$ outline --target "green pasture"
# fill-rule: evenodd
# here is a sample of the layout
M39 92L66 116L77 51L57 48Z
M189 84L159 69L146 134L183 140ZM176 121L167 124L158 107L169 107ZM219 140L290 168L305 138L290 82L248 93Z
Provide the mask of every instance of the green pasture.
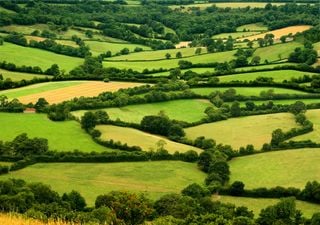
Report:
M121 61L122 62L104 61L103 63L104 67L115 67L121 69L132 69L138 71L142 71L147 68L148 70L162 68L167 69L174 68L178 67L178 62L182 59L170 59L166 60L152 61L141 62L137 62ZM204 63L223 62L233 60L235 51L228 51L226 52L221 52L217 53L205 54L197 56L188 57L186 60L191 62L195 64L198 63Z
M207 96L211 94L213 92L218 91L223 92L231 88L235 90L237 94L247 96L260 96L260 93L263 91L273 90L275 94L308 94L305 92L296 90L281 88L260 87L220 87L218 88L193 88L190 90L194 92L194 93L203 95Z
M256 49L253 55L253 57L255 56L259 56L261 59L261 63L264 63L266 59L268 62L279 61L285 59L286 59L289 57L290 53L294 52L295 48L304 46L300 43L296 42L287 42L289 43L279 44L275 44L270 46L259 48Z
M227 75L219 76L218 77L221 83L222 82L241 81L250 81L254 80L259 77L264 77L273 78L274 83L275 82L280 82L280 83L285 80L289 80L292 78L297 78L302 77L305 75L311 75L309 76L315 75L315 73L305 72L293 70L277 70L273 71L263 71L257 72L243 73L231 75Z
M212 123L204 124L184 129L186 133L187 138L191 139L195 139L200 136L214 139L218 143L230 145L234 148L237 149L243 146L244 147L249 144L252 144L257 150L261 149L262 145L265 143L270 143L271 139L271 135L273 130L280 128L284 131L287 131L297 126L294 120L294 116L289 113L279 113L275 114L271 114L233 118L226 120Z
M11 10L1 7L0 8L0 12L2 12L12 14L17 13L15 11Z
M281 199L271 198L253 198L245 197L225 196L214 196L213 199L215 201L219 201L223 203L228 203L233 204L239 207L244 206L253 211L253 212L256 218L259 214L261 210L261 209L265 209L266 207L271 206L277 204L280 200ZM295 203L296 203L296 207L297 209L302 211L303 215L307 218L311 218L313 214L320 211L320 205L312 203L296 200Z
M166 55L168 52L171 56L171 58L177 58L175 53L181 52L183 58L184 57L194 56L197 48L181 48L179 49L172 49L153 51L147 51L118 56L109 59L107 59L111 61L114 60L126 60L130 61L139 60L144 60L149 61L153 60L166 59ZM202 48L201 54L206 53L208 53L207 52L206 48ZM189 60L189 58L184 59L182 58L179 60Z
M27 133L29 137L40 137L48 139L49 145L49 150L66 151L72 151L76 149L86 152L97 151L111 151L111 149L102 146L95 143L91 138L85 131L81 129L80 124L74 121L54 122L48 119L45 114L34 114L12 113L0 113L0 123L1 125L0 140L5 141L9 141L13 140L16 136L22 133Z
M133 52L136 47L139 47L143 49L144 50L151 50L151 48L147 46L135 44L119 43L102 42L98 41L85 41L85 44L89 46L92 53L96 56L101 54L102 53L106 53L107 51L111 51L113 55L121 51L122 49L127 48L131 51L129 52Z
M292 99L276 100L269 100L271 101L276 105L290 105L296 102L297 101L301 101L305 103L305 104L309 104L320 103L320 99L316 98L311 98L313 99ZM260 105L264 103L266 103L269 101L265 101L260 100L256 101L252 101L257 105ZM243 108L245 106L245 102L240 102L240 104Z
M40 93L46 91L48 91L76 85L88 82L86 81L65 81L61 82L50 82L42 83L31 85L24 87L0 91L0 95L6 95L9 99L22 97L23 96Z
M0 176L2 180L10 178L23 179L28 182L41 182L49 185L60 194L74 190L79 191L85 198L88 204L92 206L97 195L105 194L111 191L128 191L145 194L149 197L155 199L165 194L172 193L179 193L183 188L192 183L197 183L202 184L207 174L200 171L195 164L177 161L157 161L153 162L134 162L112 163L42 163L33 165L21 170L16 171L8 174Z
M174 9L181 8L185 11L186 11L190 8L198 8L201 10L203 10L213 5L214 5L220 8L228 8L226 7L233 8L245 8L249 6L249 7L256 8L264 8L267 3L261 2L224 2L222 3L219 2L215 3L201 3L197 4L181 5L175 5L169 6L169 8ZM273 1L272 5L278 5L276 6L283 5L286 3L274 3Z
M246 37L254 35L261 33L257 31L250 31L246 32L238 31L239 32L223 33L222 33L212 36L213 39L226 39L230 36L234 39Z
M237 31L239 32L243 32L245 29L248 33L248 31L267 31L268 29L268 27L262 23L254 23L252 24L248 24L237 27Z
M136 129L125 127L121 127L109 125L100 125L96 127L102 134L101 139L106 140L110 140L119 141L124 144L126 143L130 146L140 146L143 150L147 151L152 150L156 151L158 148L157 144L160 140L165 142L164 148L171 154L175 153L176 151L181 152L185 152L191 150L197 151L200 154L201 150L192 146L190 146L171 141L165 138L160 136L147 133Z
M193 99L191 100L178 100L162 102L144 104L132 105L116 108L110 108L104 109L108 114L112 120L119 119L123 121L135 123L140 123L143 117L149 115L157 115L161 111L165 113L170 119L172 119L189 122L193 122L198 121L207 116L204 112L207 107L213 105L207 100ZM77 117L80 117L84 114L85 110L71 112Z
M5 61L16 64L18 66L26 65L27 66L38 66L44 70L48 68L53 64L58 64L60 69L67 71L69 71L83 63L83 59L74 57L67 56L35 48L25 47L5 42L3 46L0 46L0 61Z
M1 73L4 79L10 78L13 81L27 80L31 80L36 77L37 78L44 78L48 76L44 75L34 74L29 73L25 73L9 71L1 69L0 70L0 75ZM0 50L1 52L1 48ZM48 77L50 77L49 75ZM1 90L0 92L1 94Z
M306 183L309 181L320 180L320 174L319 172L320 166L319 162L320 158L320 149L312 149L304 148L306 149L290 150L286 150L264 153L235 158L229 162L231 174L230 183L237 181L241 181L245 184L245 188L249 189L263 187L269 188L277 186L287 187L304 188Z

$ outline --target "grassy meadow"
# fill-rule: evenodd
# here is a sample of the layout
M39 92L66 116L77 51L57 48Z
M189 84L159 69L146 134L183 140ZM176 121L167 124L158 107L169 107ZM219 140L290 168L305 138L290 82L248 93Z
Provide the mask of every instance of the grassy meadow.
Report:
M148 196L154 199L168 193L178 193L185 187L194 182L202 184L207 175L198 169L196 164L176 161L157 161L153 162L149 162L134 162L112 163L41 163L30 166L24 169L13 172L7 175L0 176L1 180L10 178L23 179L29 182L42 182L50 185L53 189L61 194L75 190L79 191L84 197L88 204L92 206L97 195L105 194L111 191L130 191L138 193L144 193Z
M193 99L191 100L178 100L170 101L155 103L142 104L134 105L130 105L118 108L109 108L105 109L105 110L113 121L119 118L119 119L123 121L135 123L140 123L143 117L149 115L157 115L161 110L171 119L189 122L194 122L200 120L206 116L204 112L207 107L213 105L207 100ZM82 116L86 110L81 110L72 112L72 114L78 117Z
M19 72L15 72L2 69L0 69L0 75L1 73L4 79L10 78L13 81L28 80L32 80L34 78L41 78L50 77L50 76L35 74L25 73ZM1 90L0 92L1 94Z
M156 135L150 134L136 129L125 127L120 127L109 125L99 125L95 128L102 132L101 139L106 140L110 140L119 141L122 143L126 143L130 146L140 146L143 150L147 151L152 150L156 151L158 147L157 144L160 140L165 141L165 145L164 147L168 152L172 154L176 152L176 151L181 152L185 152L191 150L197 151L200 154L201 150L192 146L190 146L171 141L167 138Z
M242 38L258 34L261 32L257 31L248 31L246 32L240 31L237 32L225 33L218 34L211 37L214 39L226 39L230 36L234 39Z
M0 113L0 121L1 127L0 140L7 141L13 140L16 136L22 133L27 133L29 137L40 137L48 139L49 145L49 150L66 151L72 151L76 149L86 152L97 151L113 151L110 149L102 146L95 143L87 133L83 130L81 128L80 124L74 121L54 122L48 119L45 114L34 114L12 113Z
M286 113L276 113L278 114L273 114L252 116L235 118L228 119L228 120L210 123L188 128L185 129L186 135L189 139L195 139L200 136L205 136L206 138L210 138L214 139L217 143L221 143L230 145L234 148L237 149L242 146L246 146L248 144L253 144L255 148L259 150L264 143L269 143L271 140L271 135L273 130L280 128L285 131L286 131L297 126L295 122L292 114Z
M267 31L268 29L269 28L262 23L254 23L252 24L248 24L237 27L237 32L243 32L245 29L248 33L248 31Z
M277 186L303 188L308 181L320 180L319 166L320 154L320 149L313 149L303 148L305 149L291 150L286 150L264 153L249 156L234 158L229 162L231 174L230 183L231 183L237 180L244 182L245 188L249 189L261 187L265 187L268 188Z
M184 10L182 11L187 11L191 9L189 8L198 8L201 10L203 10L214 5L220 8L245 8L249 6L249 7L256 8L264 8L267 3L261 2L219 2L215 3L203 3L184 5L173 5L168 7L174 9L178 9L180 8ZM273 1L272 5L283 5L286 3L274 3Z
M253 198L245 197L225 196L214 196L213 199L215 201L219 201L223 203L228 203L233 204L239 207L240 206L244 206L253 211L255 217L259 217L258 216L261 210L269 206L277 204L280 200L281 199L269 198ZM302 211L303 215L307 218L311 218L313 214L320 211L320 205L312 203L296 200L295 203L296 203L296 207L297 209Z
M26 65L27 66L39 66L43 70L48 69L53 64L58 64L60 68L66 71L69 71L83 63L83 59L74 57L67 56L39 49L21 46L5 42L3 46L0 46L0 61L5 61L16 64L18 66Z

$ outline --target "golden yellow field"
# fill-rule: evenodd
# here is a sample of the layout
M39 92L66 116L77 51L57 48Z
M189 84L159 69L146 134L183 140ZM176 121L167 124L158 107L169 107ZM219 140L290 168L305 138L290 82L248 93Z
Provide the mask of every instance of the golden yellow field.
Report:
M35 103L38 99L42 97L46 99L50 104L57 103L72 99L76 97L80 97L82 96L87 97L91 97L96 96L103 92L113 92L123 88L128 88L143 85L139 83L117 82L109 82L90 81L84 82L79 84L67 87L58 88L53 90L43 91L18 97L19 101L23 103L31 103L29 102Z
M65 222L55 221L50 221L46 223L37 220L22 218L21 216L8 214L0 214L0 224L3 225L75 225L77 224L63 223Z
M242 41L245 39L251 40L250 41L259 39L260 38L264 38L265 35L268 34L272 33L275 36L274 39L279 39L281 36L290 34L291 32L293 36L294 35L299 32L302 32L311 28L313 26L305 25L299 25L295 26L291 26L279 29L274 30L269 32L259 34L247 37L241 38L238 40Z

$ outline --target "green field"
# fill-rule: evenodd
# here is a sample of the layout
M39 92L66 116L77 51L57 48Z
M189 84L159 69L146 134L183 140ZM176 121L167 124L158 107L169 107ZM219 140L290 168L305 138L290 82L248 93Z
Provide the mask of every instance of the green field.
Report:
M121 51L122 49L127 48L131 51L129 52L133 52L136 47L139 47L145 50L151 50L151 48L147 46L134 44L118 43L103 42L97 41L85 41L85 44L89 46L91 51L94 56L100 55L102 53L106 53L107 51L111 51L113 55Z
M320 42L318 42L316 43L313 44L315 50L320 51Z
M27 80L31 80L36 77L37 78L43 78L47 77L46 75L42 75L36 74L25 73L9 71L1 69L0 70L0 75L1 73L4 79L10 78L13 81ZM48 77L50 77L49 75ZM1 94L1 90L0 92Z
M113 163L46 163L36 164L9 174L0 176L2 180L10 178L20 178L30 182L42 182L46 184L50 184L52 188L60 193L69 192L73 190L79 191L85 198L90 205L93 205L96 195L105 194L111 191L129 191L146 194L150 197L155 199L165 194L174 192L178 193L189 184L194 183L202 184L205 178L206 174L200 171L195 164L177 161L158 161L154 162L135 162Z
M111 151L111 149L102 146L95 143L91 138L85 131L81 129L80 124L74 121L54 122L48 119L46 115L42 114L34 114L12 113L0 113L0 121L1 127L0 140L7 141L11 141L18 135L22 133L27 133L31 137L40 137L48 139L49 143L49 150L68 151L72 151L76 149L86 152L97 151Z
M252 8L264 8L267 3L261 2L228 2L220 3L222 2L219 2L215 3L201 3L197 4L181 5L173 5L168 7L174 9L180 8L184 9L185 12L188 8L198 8L201 10L203 10L213 5L215 5L220 8L228 8L226 7L235 8L245 8L249 6ZM286 4L284 3L274 3L273 1L272 5L277 5L277 6Z
M223 121L205 124L185 129L186 136L191 139L195 139L200 136L205 136L206 138L210 138L215 139L217 143L221 143L230 145L234 148L237 149L242 146L246 146L248 144L253 144L258 151L264 143L269 143L271 140L271 135L273 130L280 128L285 131L297 126L295 122L292 114L286 113L276 113L278 114L273 114L253 116L242 117L238 118L233 118Z
M0 166L8 166L12 165L12 162L6 162L0 161Z
M266 59L267 60L270 62L277 61L281 60L286 59L289 57L290 53L294 52L294 49L298 47L302 47L303 46L301 43L295 42L289 42L287 43L281 44L277 44L270 46L256 49L253 55L253 57L255 56L259 56L261 59L261 63L264 63Z
M183 58L184 57L194 56L197 48L181 48L179 49L172 49L153 51L148 51L119 56L108 59L108 60L112 61L113 60L129 60L127 61L134 60L147 60L145 61L154 60L165 59L165 56L168 52L171 56L171 58L176 58L176 54L177 52L181 52ZM206 53L208 53L207 52L206 48L202 48L201 54ZM189 60L187 57L185 60ZM182 60L184 59L179 59Z
M244 30L244 28L247 32L250 31L267 31L268 29L269 28L262 23L254 23L252 24L248 24L237 27L237 31L239 32L243 32Z
M141 62L131 62L123 61L121 62L103 61L104 67L115 67L121 69L132 69L138 71L142 71L147 68L148 70L155 69L163 68L168 69L178 67L178 62L182 59L170 59L168 60L151 61ZM223 62L233 60L235 51L226 51L228 52L223 52L207 54L200 55L187 58L187 61L189 61L195 64L196 63L202 63Z
M34 25L30 25L26 26L22 25L12 25L0 27L0 31L1 30L8 32L16 32L28 35L30 35L33 31L38 30L40 31L45 30L50 30L48 25L46 24L36 24Z
M250 36L261 33L256 31L245 32L239 31L240 32L224 33L223 33L212 36L213 39L226 39L230 36L234 39L246 37Z
M277 70L273 71L265 71L257 72L243 73L232 75L226 75L220 76L218 77L220 81L220 82L224 82L237 81L237 80L242 81L247 81L254 80L259 77L266 77L273 78L274 83L275 82L281 82L285 80L289 80L292 78L297 78L302 77L305 75L311 75L309 76L315 75L315 73L305 72L293 70Z
M16 13L16 12L2 7L0 7L0 12L9 13L9 14Z
M233 159L229 162L231 174L230 183L236 181L241 181L245 183L245 188L249 189L261 187L265 187L268 188L277 186L290 187L303 188L308 181L320 180L320 174L319 172L320 166L319 162L320 158L320 149L306 149L280 151L258 154L244 157L240 157Z
M302 135L295 137L291 140L297 141L306 140L311 140L318 143L320 142L320 119L319 114L320 116L320 110L318 109L314 109L316 110L308 110L306 113L306 117L312 122L314 126L313 127L314 130L312 132ZM320 102L320 100L317 101Z
M191 99L193 100L177 100L164 102L144 104L135 105L131 105L118 108L109 108L105 109L112 120L119 119L123 121L135 123L140 123L143 117L149 115L157 115L161 110L171 119L189 122L193 122L198 121L205 117L206 115L204 112L207 107L212 105L209 101L205 100ZM84 110L76 111L71 113L77 117L79 117L84 114Z
M69 71L77 66L81 65L83 63L83 59L79 58L62 55L39 49L26 47L21 46L5 42L3 46L0 46L0 61L5 61L16 64L18 66L26 65L29 66L38 66L44 70L48 68L53 64L58 64L60 68L64 70Z
M279 199L269 198L251 198L245 197L223 196L215 196L214 195L213 200L222 202L223 203L228 203L233 204L239 207L240 206L244 206L253 211L253 212L256 218L259 214L261 210L269 206L277 204L280 200ZM303 215L307 218L311 218L313 214L320 211L320 205L297 200L294 202L296 203L296 207L297 209L302 211Z
M235 71L240 72L248 71L253 70L257 70L273 68L277 67L286 66L297 65L296 63L292 63L287 62L283 63L278 63L262 65L254 66L249 66L245 67L235 68Z
M289 105L290 105L296 102L297 101L301 101L305 103L306 104L320 103L320 99L319 98L315 98L313 99L295 99L285 100L287 99L283 100L271 100L274 104ZM258 105L269 102L267 101L252 101L256 104ZM245 102L240 102L241 107L242 106L245 106Z
M0 95L6 95L9 99L22 97L23 96L40 93L41 92L53 90L62 88L76 85L84 83L86 83L86 81L64 81L62 82L50 82L42 83L31 85L25 87L13 89L8 90L0 91Z
M119 141L124 144L125 142L130 146L140 146L143 150L147 151L152 150L156 151L158 147L157 146L157 142L161 140L165 141L167 143L164 147L168 152L172 154L177 151L180 152L185 152L190 150L194 150L200 153L201 151L200 149L190 146L171 141L163 137L157 135L153 135L136 129L124 127L120 127L109 125L100 125L95 128L102 132L101 139L106 140L110 140Z

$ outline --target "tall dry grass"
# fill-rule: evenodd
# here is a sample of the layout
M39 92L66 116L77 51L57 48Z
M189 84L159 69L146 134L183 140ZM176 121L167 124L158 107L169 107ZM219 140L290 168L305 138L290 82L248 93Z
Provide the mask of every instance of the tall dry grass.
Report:
M23 217L19 215L13 214L0 214L0 225L75 225L77 224L64 223L66 222L58 221L50 221L46 223L44 223L44 222L32 219L28 219Z

